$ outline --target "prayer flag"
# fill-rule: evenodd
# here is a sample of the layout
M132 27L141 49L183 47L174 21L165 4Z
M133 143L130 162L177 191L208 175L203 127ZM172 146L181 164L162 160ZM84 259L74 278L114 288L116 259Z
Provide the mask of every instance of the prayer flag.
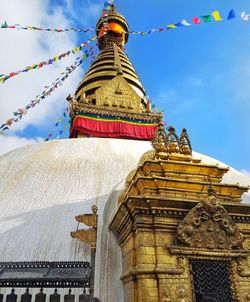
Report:
M207 23L207 22L211 22L212 20L211 21L211 16L209 15L203 15L205 16L201 16L202 20Z
M181 23L182 24L185 26L190 26L192 25L185 20L182 20Z
M223 20L220 15L219 11L214 11L212 14L213 18L214 16L215 21L222 21Z
M227 20L232 20L230 19L236 18L236 15L233 9L231 9L231 11L229 13Z
M8 28L8 25L6 21L4 22L6 23L2 24L1 28Z
M249 14L248 14L244 11L243 11L240 16L241 16L241 17L244 21L248 21L250 16Z
M177 27L173 24L169 24L167 27L167 29L173 29Z
M193 23L197 24L201 24L201 22L199 18L197 17L193 17L192 19Z
M179 22L174 25L177 27L183 27L185 25L180 22Z

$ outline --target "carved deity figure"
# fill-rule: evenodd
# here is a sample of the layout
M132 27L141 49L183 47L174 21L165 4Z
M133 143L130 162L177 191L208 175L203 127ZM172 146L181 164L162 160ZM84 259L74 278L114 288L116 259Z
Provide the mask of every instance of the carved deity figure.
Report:
M172 300L171 297L170 290L168 288L164 288L162 291L162 300L160 301L165 302L173 302L173 298Z
M183 287L181 290L180 288L177 294L177 302L188 302L187 293L186 295L186 291Z
M189 212L179 225L177 231L177 240L184 245L212 249L231 249L233 248L242 249L243 240L243 236L239 229L227 212L226 210L220 203L213 188L209 187L208 192L208 197L203 200L192 209Z

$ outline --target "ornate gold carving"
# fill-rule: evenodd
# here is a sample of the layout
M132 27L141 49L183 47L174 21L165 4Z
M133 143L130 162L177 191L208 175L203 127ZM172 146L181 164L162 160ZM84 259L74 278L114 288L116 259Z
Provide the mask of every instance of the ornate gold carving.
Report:
M173 264L158 264L157 269L156 267L155 271L160 274L175 275L183 275L185 271L186 264L185 263L184 257L180 256L179 256L177 257L176 258L176 263L175 267Z
M136 247L146 246L149 247L154 247L155 243L154 236L154 234L148 233L141 233L136 236Z
M165 131L163 122L161 121L158 125L157 129L152 140L152 144L156 152L156 155L159 156L164 157L167 155L168 151L168 141L167 136Z
M171 125L168 129L168 133L166 137L167 141L167 149L168 153L179 153L180 149L180 144L179 139L175 131L175 128L172 126Z
M155 150L150 150L146 152L141 156L141 157L139 161L138 167L139 166L143 166L146 161L153 160L155 157Z
M118 47L116 43L113 43L114 53L114 68L117 72L117 74L121 74L123 73L122 70L122 66L118 50ZM118 91L118 94L122 94L123 93L119 93ZM117 93L117 89L116 92Z
M113 106L118 107L122 110L130 111L135 112L145 112L145 108L142 108L141 103L141 98L121 75L117 75L117 76L98 89L97 89L95 93L96 97L96 107L103 107L105 102L105 107L108 102L109 108L111 111Z
M239 229L222 205L220 205L212 188L210 188L208 194L208 198L207 198L197 205L190 211L179 225L177 231L177 240L185 246L213 249L234 249L232 248L242 249L243 240L243 236Z
M237 261L237 267L238 275L242 277L250 277L250 267L248 263L246 258L238 258Z
M89 214L79 215L75 217L76 221L79 223L83 223L91 228L87 229L82 229L71 232L71 237L73 238L77 238L83 242L89 244L94 250L96 246L97 225L97 217L98 219L97 212L98 208L94 205L93 204L92 209L93 214Z
M144 121L148 121L158 123L162 118L162 113L154 114L146 113L123 111L119 109L115 110L112 110L112 108L105 106L107 107L100 108L90 104L83 104L75 100L72 104L72 108L70 115L71 119L75 115L79 113L88 113L100 115L108 115L112 117L123 118L123 117L132 119L138 119ZM106 104L109 104L108 97L105 101Z
M129 184L132 180L135 175L136 171L137 170L132 170L128 175L126 179L126 184Z
M186 287L182 285L183 286L178 286L164 287L161 291L161 300L159 301L166 302L188 302L192 301L189 298L190 294L186 288Z
M192 150L190 140L188 135L186 129L183 129L180 138L177 135L174 127L170 126L167 133L166 133L163 122L161 120L158 125L157 130L153 138L152 144L156 152L156 157L160 157L162 159L168 159L186 161L195 160L191 158Z

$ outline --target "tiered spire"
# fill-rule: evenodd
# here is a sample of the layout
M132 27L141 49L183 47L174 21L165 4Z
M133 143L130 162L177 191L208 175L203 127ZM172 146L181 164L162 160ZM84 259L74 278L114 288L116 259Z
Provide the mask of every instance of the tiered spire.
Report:
M78 86L74 98L69 99L71 106L70 115L72 120L70 137L84 137L88 136L130 138L148 140L152 139L158 123L162 120L162 114L153 114L148 103L145 90L133 66L124 51L124 46L128 39L129 26L124 16L117 12L115 6L112 4L110 11L100 18L96 26L96 30L100 52L96 59L91 65L86 75Z

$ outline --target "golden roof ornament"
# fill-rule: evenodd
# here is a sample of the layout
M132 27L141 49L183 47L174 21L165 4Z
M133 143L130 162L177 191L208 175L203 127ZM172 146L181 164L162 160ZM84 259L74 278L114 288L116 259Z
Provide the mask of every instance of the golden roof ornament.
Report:
M168 154L167 141L168 141L166 132L164 127L164 123L161 121L158 125L157 129L152 140L152 146L154 147L157 156L166 156L167 152Z
M97 213L98 209L96 205L92 205L92 210L93 214L86 214L75 216L75 220L79 223L77 224L82 223L89 227L88 229L78 229L75 231L71 232L71 236L72 238L76 238L85 243L89 244L94 251L96 247L97 226L97 221L98 217Z
M177 135L174 127L172 126L171 125L168 129L167 138L168 148L168 152L171 153L179 153L180 149L179 148L179 139Z
M165 159L191 161L196 159L192 159L192 149L190 140L186 129L184 128L179 138L174 127L170 126L166 132L163 121L161 121L158 125L157 129L154 136L152 140L152 144L154 148L156 156Z
M180 136L180 150L182 154L188 155L192 155L192 149L190 140L186 129L184 127Z

